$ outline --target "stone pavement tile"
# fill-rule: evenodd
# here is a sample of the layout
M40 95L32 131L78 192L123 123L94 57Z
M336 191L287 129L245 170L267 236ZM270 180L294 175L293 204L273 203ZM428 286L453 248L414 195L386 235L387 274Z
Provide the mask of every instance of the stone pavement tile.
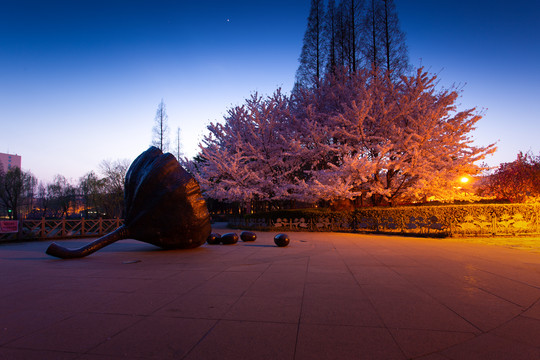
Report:
M441 351L440 354L452 360L525 360L540 359L540 349L528 345L523 343L502 338L488 333L479 336L463 343L454 346L448 349Z
M267 270L270 266L272 264L268 263L258 263L254 261L248 261L250 260L237 264L236 264L227 268L226 271L230 271L235 272L237 271L242 272L255 272L262 273Z
M139 357L147 359L180 359L194 346L202 339L215 324L216 320L171 318L159 317L148 317L138 323L108 338L96 347L90 350L89 353L116 356L122 356L126 358L135 358Z
M540 320L540 300L539 300L535 303L523 313L523 317L524 316Z
M292 360L294 356L297 330L298 324L292 324L237 321L221 320L203 340L195 346L191 352L185 358L185 360L231 360L246 359L269 360Z
M278 274L281 276L271 277L267 276L259 279L246 291L245 296L258 297L269 297L273 298L288 297L293 297L300 298L303 296L304 284L296 275L282 274L284 275Z
M174 274L164 279L155 280L149 283L145 283L145 286L138 289L138 292L141 292L153 294L171 294L182 295L203 284L220 273L216 271L189 271L185 270Z
M223 317L223 319L236 320L270 322L287 323L297 324L299 320L303 300L299 297L259 297L243 296L235 303Z
M326 359L330 360L339 359L371 359L375 360L382 359L389 360L406 358L390 334L387 329L366 327L305 324L301 324L299 329L295 360L321 360Z
M540 297L540 288L534 287L523 283L519 281L510 279L503 276L490 273L481 270L471 269L469 275L463 278L469 285L477 287L523 307L528 307L538 300Z
M20 349L4 348L0 347L0 359L5 360L70 360L74 360L79 358L79 354L66 352L52 351L40 350Z
M333 298L337 297L351 299L368 299L360 286L354 282L341 282L337 279L335 282L313 283L306 283L304 289L304 298Z
M292 262L288 261L278 261L272 262L266 272L267 273L279 273L283 274L300 273L305 273L307 269L307 258L300 259L296 259ZM295 262L298 260L298 263Z
M334 297L326 297L322 298L316 297L305 297L302 304L301 324L308 324L335 325L347 325L376 327L384 327L384 324L374 308L370 301L363 296L356 297L352 296L342 297L336 296Z
M112 270L110 269L92 272L91 278L104 278L127 279L140 279L156 281L156 280L165 279L173 274L183 271L179 269L172 270L172 266L168 266L169 270L161 269L157 269L153 267L146 266L135 257L123 261L123 266Z
M384 253L373 255L383 266L392 267L415 267L422 265L416 260L414 256L408 256L398 249L393 248L391 253L388 254Z
M40 350L75 352L85 352L96 346L115 334L141 320L141 318L133 316L104 314L77 314L69 318L58 322L46 328L8 343L4 346L10 347Z
M401 285L408 282L394 270L387 266L351 266L350 270L353 274L359 284L388 284L386 285L394 284Z
M192 290L190 293L202 295L217 295L240 296L246 292L261 275L257 272L221 272L221 273L213 277L204 283Z
M28 292L29 288L27 285L28 281L26 276L18 276L7 271L2 272L2 281L0 281L0 289L2 289L0 296L0 303L4 299L8 299L7 302L12 297L17 295L22 292Z
M309 265L311 267L319 267L323 268L326 267L335 268L338 270L346 270L346 265L343 261L339 252L335 248L324 252L314 253L310 256Z
M475 268L521 282L533 286L540 287L540 258L539 254L532 254L522 251L518 252L514 250L508 250L500 256L492 257L493 251L491 247L489 252L484 251L483 255L468 260L474 263Z
M491 294L483 290L464 283L462 286L444 285L423 288L426 292L484 332L491 330L499 325L508 321L523 312L522 307Z
M8 311L4 308L5 313L0 318L0 346L21 337L28 335L43 329L72 316L71 314L66 312L29 310L21 311Z
M349 274L350 272L348 268L345 264L341 263L334 264L332 263L314 263L310 262L308 270L309 273L314 273L315 275L320 274ZM340 260L334 260L337 262Z
M424 330L402 329L389 329L397 343L408 358L416 358L434 353L471 339L475 337L476 334L459 332L438 331Z
M384 266L379 260L372 256L368 253L363 250L361 251L349 252L345 253L341 253L341 257L343 262L349 267L353 267L376 266Z
M540 350L540 320L522 316L518 316L512 320L492 331L493 334L502 337L527 344L536 347Z
M8 309L13 312L18 311L27 311L31 310L44 311L48 310L66 312L83 312L97 305L102 304L115 298L120 293L83 290L79 291L75 290L54 291L50 290L29 289L27 292L23 292L7 297L0 298L0 309Z
M132 293L120 293L112 301L103 302L99 305L90 308L88 311L93 313L114 314L139 315L148 315L153 313L174 300L179 296L171 294L156 294L137 292Z
M238 301L239 297L238 295L210 295L194 293L189 293L179 297L173 301L166 304L153 314L157 316L172 317L210 319L221 319L226 312Z
M479 332L479 330L457 314L442 304L420 289L413 286L399 285L386 286L384 285L363 285L362 287L385 324L388 328L399 328L467 332Z
M102 355L98 354L83 354L76 358L76 360L124 360L127 358L124 356ZM130 358L135 360L138 359L145 359L140 357L135 357L137 358Z
M430 286L441 286L441 284L452 286L462 285L463 281L455 277L441 271L437 267L433 267L429 265L422 265L416 266L393 266L389 267L389 270L394 272L399 275L399 278L407 282L423 288Z
M435 354L431 354L415 358L414 360L448 360L449 358L443 356L437 353L433 353Z
M110 277L85 277L73 279L70 279L71 285L68 285L70 291L76 291L116 292L132 292L151 284L156 280L150 279L124 278L119 277L119 278L114 277L114 273L112 271Z
M324 273L308 272L306 275L306 284L329 284L333 285L354 286L359 286L355 278L352 273L349 271L345 273Z

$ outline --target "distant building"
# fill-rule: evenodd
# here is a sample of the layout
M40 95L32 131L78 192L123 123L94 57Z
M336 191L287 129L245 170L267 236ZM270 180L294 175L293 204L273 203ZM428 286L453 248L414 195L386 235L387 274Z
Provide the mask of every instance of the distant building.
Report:
M0 165L1 165L4 172L8 172L11 168L16 167L21 168L21 156L17 155L2 153L0 153Z

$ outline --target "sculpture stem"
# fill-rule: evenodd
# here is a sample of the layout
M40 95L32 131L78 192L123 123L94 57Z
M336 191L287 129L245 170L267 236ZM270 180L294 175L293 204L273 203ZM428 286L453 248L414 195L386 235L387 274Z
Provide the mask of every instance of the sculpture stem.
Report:
M118 228L112 232L80 248L76 249L69 249L61 246L55 243L51 244L46 251L47 254L53 256L64 259L76 258L80 258L88 255L93 253L98 250L119 240L128 238L129 231L128 228L123 225Z

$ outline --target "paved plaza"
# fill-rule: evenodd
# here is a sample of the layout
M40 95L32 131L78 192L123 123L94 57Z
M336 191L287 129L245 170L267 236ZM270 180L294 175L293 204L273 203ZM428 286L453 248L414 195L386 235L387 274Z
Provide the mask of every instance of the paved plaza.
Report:
M290 232L291 244L284 248L275 247L272 232L256 232L258 239L252 243L239 242L234 245L205 245L197 249L167 251L133 240L120 241L83 259L59 260L44 254L50 241L0 244L0 359L68 359L91 360L137 359L235 359L289 359L302 360L325 359L419 359L427 360L540 359L540 253L498 246L439 239L354 234ZM78 247L91 241L87 239L58 241L65 247ZM223 233L229 230L221 228L214 230Z

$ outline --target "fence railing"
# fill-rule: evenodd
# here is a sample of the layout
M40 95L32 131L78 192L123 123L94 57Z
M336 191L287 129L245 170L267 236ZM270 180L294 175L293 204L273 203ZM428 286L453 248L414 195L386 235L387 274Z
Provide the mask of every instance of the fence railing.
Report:
M101 236L114 230L123 224L123 219L78 219L74 220L60 219L53 220L45 219L39 220L19 220L18 233L0 233L0 240L33 239L58 238L65 238L88 237Z

